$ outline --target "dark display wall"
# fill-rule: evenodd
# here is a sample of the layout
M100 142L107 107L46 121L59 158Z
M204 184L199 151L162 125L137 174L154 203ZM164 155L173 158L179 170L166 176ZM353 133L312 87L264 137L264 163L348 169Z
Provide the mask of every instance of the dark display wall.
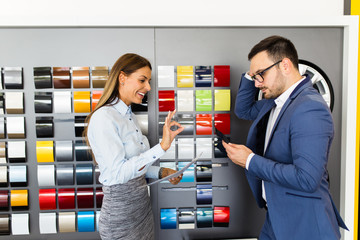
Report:
M18 89L5 88L0 90L5 99L22 95L24 99L23 112L19 112L17 105L8 107L0 117L4 118L5 125L4 138L0 139L0 169L7 168L8 173L26 171L26 183L11 182L10 178L0 188L0 199L2 199L1 191L8 191L9 206L0 209L0 215L9 216L10 224L22 222L17 217L28 216L29 233L25 235L14 235L10 226L9 235L0 238L25 239L99 239L96 222L101 185L96 182L97 172L91 161L82 154L84 150L80 136L76 134L76 126L81 129L83 117L89 109L83 110L82 99L96 99L97 91L102 90L93 80L94 67L103 66L111 67L118 57L127 52L135 52L149 59L153 66L152 89L148 96L148 112L141 111L142 119L148 119L148 137L153 147L161 137L161 123L164 113L160 108L163 91L173 91L174 107L181 108L181 99L185 99L192 95L193 103L192 111L187 105L176 115L176 119L186 124L192 123L192 132L179 136L174 144L175 158L163 157L157 164L181 168L181 163L190 161L192 157L179 155L179 145L181 154L186 154L187 150L181 151L186 144L186 139L192 139L195 157L200 145L212 151L189 172L193 178L176 186L164 182L150 188L156 227L156 239L209 239L257 237L262 225L265 212L257 207L246 181L243 170L224 157L216 157L216 139L214 129L216 114L230 114L230 139L236 143L245 143L250 122L237 119L232 111L241 73L248 70L247 54L253 45L269 35L278 34L290 38L298 49L299 57L317 64L329 77L333 85L335 98L333 113L336 134L332 146L328 168L330 173L331 190L335 203L339 207L340 197L340 160L342 61L342 28L2 28L0 42L0 66L3 71L8 67L22 67L23 87ZM36 88L33 68L50 67L52 76L56 67L70 68L70 84L65 88L58 88L53 78L52 87ZM194 84L190 86L179 86L177 80L178 66L191 66L193 70ZM4 160L3 149L8 147L14 142L26 145L26 158L16 157ZM230 68L229 86L214 86L215 66L225 66ZM230 110L215 108L215 90L230 90ZM210 66L210 86L196 86L196 66ZM173 66L174 86L161 85L161 66ZM25 134L8 132L11 117L23 118ZM24 194L18 190L27 192L27 206L11 206L11 194ZM44 218L55 222L57 233L41 233L40 225ZM54 152L53 161L48 162L48 157L43 161L36 149L46 149L48 143ZM66 189L74 199L74 205L64 209L59 197L65 196ZM70 91L71 113L54 106L59 102L56 98L69 100ZM211 95L211 109L196 109L198 99L203 99ZM214 212L230 215L228 223L219 224L215 221ZM35 105L41 103L48 105L52 101L52 112L37 112ZM161 225L161 213L175 216L175 223ZM51 197L50 206L42 205L39 191ZM198 122L205 122L205 135L198 134L196 127ZM81 71L89 71L89 85L83 84ZM67 233L59 226L70 219L74 223L67 225L71 231ZM44 181L48 172L54 172L54 182ZM82 218L94 223L93 228L84 227ZM92 180L82 184L81 173L85 173ZM79 196L93 200L82 202ZM74 178L60 177L68 174ZM207 75L206 69L200 69Z

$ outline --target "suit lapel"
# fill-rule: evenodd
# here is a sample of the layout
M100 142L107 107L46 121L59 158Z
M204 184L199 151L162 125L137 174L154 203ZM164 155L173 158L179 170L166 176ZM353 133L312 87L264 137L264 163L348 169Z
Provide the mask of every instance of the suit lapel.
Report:
M311 82L309 77L307 76L293 91L281 109L281 110L275 122L270 135L268 144L270 143L274 132L280 120L287 108L291 103L299 94L301 92L306 88L311 86L312 83Z

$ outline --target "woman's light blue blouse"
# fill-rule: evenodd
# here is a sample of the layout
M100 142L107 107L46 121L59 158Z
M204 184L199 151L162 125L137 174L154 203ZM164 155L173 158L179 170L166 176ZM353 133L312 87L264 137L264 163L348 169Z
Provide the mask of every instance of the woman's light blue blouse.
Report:
M151 166L154 162L162 156L165 152L158 143L151 150L148 140L142 133L139 125L134 114L132 113L131 108L126 105L123 101L119 100L115 105L104 106L94 112L90 120L87 134L89 142L100 171L99 181L104 185L111 185L125 183L132 179L140 176L146 173L146 177L153 178L158 178L159 167Z

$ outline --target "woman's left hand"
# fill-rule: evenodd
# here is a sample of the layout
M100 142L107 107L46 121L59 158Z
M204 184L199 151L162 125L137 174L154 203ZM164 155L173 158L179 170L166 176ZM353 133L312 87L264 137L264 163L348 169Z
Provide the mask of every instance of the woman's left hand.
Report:
M163 178L176 172L178 171L168 168L163 168L162 173L162 178ZM183 174L181 174L181 175L174 178L170 178L169 181L171 184L175 185L179 183L182 178Z

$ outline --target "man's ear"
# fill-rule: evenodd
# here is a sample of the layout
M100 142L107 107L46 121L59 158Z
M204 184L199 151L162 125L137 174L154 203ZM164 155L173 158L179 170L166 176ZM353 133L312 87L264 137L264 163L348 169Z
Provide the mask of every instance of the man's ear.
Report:
M293 67L293 65L290 59L288 58L284 58L280 64L280 67L284 73L289 73Z

